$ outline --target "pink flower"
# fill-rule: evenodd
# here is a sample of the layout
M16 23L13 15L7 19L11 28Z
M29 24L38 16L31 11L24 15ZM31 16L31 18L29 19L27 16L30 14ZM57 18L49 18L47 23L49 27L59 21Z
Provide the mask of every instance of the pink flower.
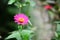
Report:
M14 21L18 24L24 25L28 24L28 20L29 20L27 16L24 14L16 14L14 17Z
M49 10L53 7L51 5L47 5L43 7L47 10Z

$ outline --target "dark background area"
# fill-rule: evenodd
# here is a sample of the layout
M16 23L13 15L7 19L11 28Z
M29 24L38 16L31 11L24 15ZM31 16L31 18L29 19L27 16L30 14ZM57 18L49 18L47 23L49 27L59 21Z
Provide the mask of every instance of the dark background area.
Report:
M7 6L8 0L0 0L0 36L3 38L0 38L0 40L4 40L4 38L9 34L7 33L11 31L15 29L11 27L13 26L7 24L12 21L13 21L13 15L9 14L9 12L7 10L8 4Z

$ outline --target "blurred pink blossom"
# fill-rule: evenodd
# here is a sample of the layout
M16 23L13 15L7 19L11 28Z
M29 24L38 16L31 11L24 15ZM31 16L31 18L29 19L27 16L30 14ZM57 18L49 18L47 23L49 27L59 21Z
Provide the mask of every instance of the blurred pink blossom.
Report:
M26 15L21 13L22 14L16 14L14 17L14 21L18 24L24 25L28 24L28 20L29 20L27 16Z
M49 10L53 7L51 5L47 5L43 7L47 10Z

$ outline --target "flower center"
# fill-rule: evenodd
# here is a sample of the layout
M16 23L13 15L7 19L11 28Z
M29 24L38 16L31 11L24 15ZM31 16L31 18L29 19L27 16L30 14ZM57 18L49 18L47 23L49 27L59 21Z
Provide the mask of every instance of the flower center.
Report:
M24 18L19 18L19 22L23 23L24 22Z

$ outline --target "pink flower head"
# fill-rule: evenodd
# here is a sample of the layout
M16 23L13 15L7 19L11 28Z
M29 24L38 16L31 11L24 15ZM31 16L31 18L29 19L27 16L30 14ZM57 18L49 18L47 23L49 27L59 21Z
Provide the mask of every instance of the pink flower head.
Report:
M47 5L43 7L47 10L49 10L53 7L51 5Z
M16 14L14 17L15 22L18 24L19 24L23 25L28 24L28 20L29 20L27 16L24 14Z

